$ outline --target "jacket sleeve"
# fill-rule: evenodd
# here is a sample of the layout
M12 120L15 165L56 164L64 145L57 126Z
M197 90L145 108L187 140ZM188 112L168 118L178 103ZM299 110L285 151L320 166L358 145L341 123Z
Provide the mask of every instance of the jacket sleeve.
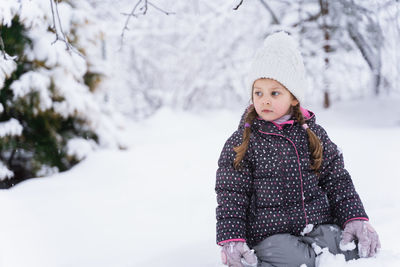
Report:
M322 163L319 184L323 189L326 192L334 219L335 219L335 223L344 228L344 225L349 221L357 219L362 220L369 220L360 198L356 191L349 172L345 168L343 155L336 145L331 141L326 132L322 127L318 125L318 134L317 134L322 142L323 148L323 161Z
M221 245L225 241L246 241L246 226L247 222L246 215L249 204L250 194L252 186L251 169L248 159L249 148L241 163L241 166L238 170L234 169L233 164L236 154L232 147L242 144L242 131L238 130L226 141L218 161L218 168L216 172L216 178L215 191L217 195L217 202L216 215L217 223L216 227L217 237L217 244Z

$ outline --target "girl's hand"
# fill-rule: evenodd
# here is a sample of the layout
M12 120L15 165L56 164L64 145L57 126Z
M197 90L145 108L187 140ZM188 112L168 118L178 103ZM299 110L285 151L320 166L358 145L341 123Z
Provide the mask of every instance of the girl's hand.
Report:
M222 248L221 253L222 263L231 267L253 267L257 266L257 258L255 254L254 255L254 250L250 250L245 242L235 241L231 241L225 243Z
M362 258L371 257L375 255L381 246L378 234L374 229L369 223L368 221L354 220L347 223L343 231L342 236L341 244L346 245L352 241L356 239L358 240L358 246L359 256Z

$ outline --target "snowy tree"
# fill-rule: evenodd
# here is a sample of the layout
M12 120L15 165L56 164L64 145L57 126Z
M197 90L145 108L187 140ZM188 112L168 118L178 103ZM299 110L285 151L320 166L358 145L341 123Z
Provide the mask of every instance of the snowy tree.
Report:
M157 6L174 14L168 15L154 8L149 8L145 16L132 17L128 25L129 30L125 31L123 46L120 45L120 36L126 21L126 17L122 15L130 12L135 4L141 1L120 1L113 6L114 10L106 7L109 1L91 0L97 15L109 19L109 27L106 47L107 55L112 55L112 79L107 81L111 84L117 84L121 90L116 89L112 93L111 100L120 103L119 107L133 118L145 118L164 106L187 110L226 107L234 107L248 100L249 89L245 88L244 75L249 63L248 59L259 42L259 35L251 35L252 30L259 32L263 29L268 21L266 17L260 19L263 23L253 24L246 24L247 18L253 20L252 9L247 10L237 18L237 14L232 10L236 3L223 1L164 1ZM115 31L116 25L120 25L120 31ZM106 82L102 86L110 86Z
M139 119L146 118L164 106L186 110L194 110L226 107L233 108L248 103L250 88L246 88L245 78L252 55L267 35L277 30L287 30L299 41L304 57L309 85L306 102L324 103L326 107L332 102L371 95L384 92L395 91L400 78L396 74L399 70L399 56L395 54L396 44L399 40L398 24L392 22L398 20L399 4L392 0L377 1L343 0L338 1L302 0L284 1L280 0L234 1L201 1L197 0L181 1L166 0L162 1L130 1L90 0L97 17L101 17L106 34L105 47L108 62L111 66L108 80L100 84L101 87L112 87L116 88L110 94L110 101L118 104L118 108L132 118ZM127 21L127 15L131 13L135 6L137 12ZM124 40L121 46L121 32Z
M300 40L305 57L306 66L313 80L314 87L318 88L323 97L325 107L329 107L331 97L336 99L345 98L345 95L363 95L368 94L372 91L378 93L381 85L382 77L381 69L382 65L381 54L384 39L382 29L377 18L374 5L368 2L349 0L332 1L322 0L270 1L268 5L265 1L261 1L272 18L270 22L288 28Z
M121 117L115 112L107 99L109 95L105 88L98 89L108 67L102 56L102 45L104 34L97 25L97 19L91 15L91 7L84 1L67 0L60 2L52 2L47 0L25 1L1 1L0 8L0 32L4 46L0 60L0 176L1 187L7 187L27 178L44 176L67 170L84 158L92 151L102 146L125 148L125 145L120 135Z

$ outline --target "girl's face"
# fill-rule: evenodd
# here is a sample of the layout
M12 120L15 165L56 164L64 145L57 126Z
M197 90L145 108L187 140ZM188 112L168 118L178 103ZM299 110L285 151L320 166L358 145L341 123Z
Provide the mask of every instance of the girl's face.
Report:
M298 104L298 102L292 95L283 85L276 81L272 79L262 78L255 81L253 85L252 100L257 113L261 118L267 121L272 121L277 119L287 114L289 114L291 106L294 106Z

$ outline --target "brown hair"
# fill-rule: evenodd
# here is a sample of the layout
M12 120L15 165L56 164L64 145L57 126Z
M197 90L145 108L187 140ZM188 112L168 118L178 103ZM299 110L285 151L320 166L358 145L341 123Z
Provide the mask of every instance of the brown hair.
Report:
M320 167L322 163L322 156L323 148L321 144L320 140L313 131L309 128L307 128L306 131L308 135L309 145L309 151L311 155L311 161L312 159L311 167L317 174ZM248 148L250 137L251 131L250 127L245 127L243 133L243 139L242 144L238 146L233 148L236 153L236 156L234 160L234 164L235 170L239 168L241 160L242 160ZM248 108L244 123L248 123L251 126L257 116L257 113L253 104ZM302 113L300 109L300 104L291 107L293 115L300 125L305 124L305 120Z
M311 155L311 169L318 173L318 171L322 163L323 149L321 142L317 135L309 128L307 128L306 131L308 135L309 145L309 151ZM305 120L302 113L300 109L300 104L297 104L297 105L293 107L293 114L296 119L300 125L301 125L305 124Z
M234 160L234 168L237 169L239 168L241 160L242 160L248 148L249 141L251 132L251 127L245 127L243 133L243 139L242 144L232 149L236 152L236 156ZM248 109L245 117L244 124L249 123L247 124L252 125L253 121L256 119L257 115L254 105L250 105Z

